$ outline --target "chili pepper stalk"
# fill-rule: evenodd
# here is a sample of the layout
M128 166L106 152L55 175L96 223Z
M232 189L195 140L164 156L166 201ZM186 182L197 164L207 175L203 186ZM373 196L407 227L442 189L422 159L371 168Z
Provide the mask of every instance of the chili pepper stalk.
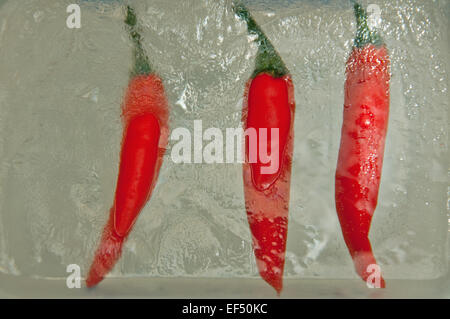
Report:
M134 65L133 69L131 73L131 77L134 77L138 75L148 75L153 72L153 71L150 65L148 57L143 49L141 41L142 37L138 29L137 20L133 7L127 6L127 13L125 21L130 36L133 42L133 49Z
M354 2L354 12L357 24L356 36L354 40L354 47L361 48L367 45L371 44L377 47L384 45L382 39L377 29L371 29L368 24L368 17L366 12L358 2Z
M255 41L258 46L258 51L256 56L255 67L252 77L254 78L259 74L264 72L272 75L272 77L282 77L289 74L289 71L278 53L270 41L260 27L253 18L247 8L241 3L233 3L233 9L237 16L246 22L248 33L256 36L257 37Z

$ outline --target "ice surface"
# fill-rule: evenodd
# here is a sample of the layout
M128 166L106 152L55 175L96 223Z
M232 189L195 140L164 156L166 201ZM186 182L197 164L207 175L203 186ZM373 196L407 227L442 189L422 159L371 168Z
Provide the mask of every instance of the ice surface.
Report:
M113 199L117 173L121 134L120 107L131 64L131 44L123 23L123 5L118 1L80 1L82 29L68 29L66 7L74 1L12 1L0 1L0 271L9 274L50 278L66 276L66 265L76 263L86 273ZM447 270L448 119L449 4L446 0L428 1L399 0L395 1L362 1L364 6L375 2L381 9L382 33L392 58L391 111L379 201L370 234L375 253L387 279L429 279L443 276ZM274 3L259 0L245 2L283 58L293 77L296 101L294 160L292 172L291 201L285 274L290 278L357 278L342 237L334 205L334 177L342 119L344 71L355 33L355 21L350 1L282 1ZM174 164L170 158L171 142L151 201L142 212L124 249L123 257L111 275L125 276L257 277L244 205L241 165L237 164ZM167 1L132 1L142 25L143 43L153 65L164 80L171 108L171 128L185 127L193 131L193 120L203 119L203 128L239 126L244 86L253 69L256 46L247 35L245 24L234 16L230 1L205 0Z

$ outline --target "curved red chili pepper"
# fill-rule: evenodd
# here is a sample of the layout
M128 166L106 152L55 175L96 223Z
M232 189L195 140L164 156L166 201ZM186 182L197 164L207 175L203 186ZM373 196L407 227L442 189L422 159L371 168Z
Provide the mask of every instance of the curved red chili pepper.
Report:
M368 28L366 14L359 5L355 3L355 12L358 22L358 31L353 50L347 62L343 122L340 147L335 179L335 191L336 207L345 242L353 259L356 271L362 279L366 281L371 273L367 266L376 263L368 236L373 215L376 207L381 174L388 120L389 106L389 83L390 77L388 51L381 43L379 36ZM385 287L384 279L380 277L380 287Z
M248 138L245 149L246 160L243 166L244 192L248 221L252 235L253 247L260 275L267 282L280 294L283 286L282 280L284 268L288 221L290 180L293 146L293 134L295 105L293 84L287 69L278 54L244 6L240 4L234 6L235 13L246 21L249 32L258 35L259 50L257 55L254 74L247 84L244 96L244 105L242 115L243 124L245 129L254 129L258 140L257 147L253 149ZM278 157L272 158L276 163L268 163L260 156L261 136L262 131L266 131L267 143L267 155L278 149ZM271 132L272 128L278 129L278 139L272 139ZM273 165L272 170L266 170ZM253 157L256 161L252 162Z
M130 232L141 210L150 198L152 191L155 186L168 140L168 105L162 81L156 74L152 73L146 57L141 46L139 33L135 32L136 18L132 9L128 6L127 23L131 28L131 34L135 44L135 67L133 77L130 81L122 108L122 116L124 123L124 128L120 158L120 162L114 204L110 211L108 222L105 228L86 281L87 287L92 287L99 283L112 268L120 257L123 243Z

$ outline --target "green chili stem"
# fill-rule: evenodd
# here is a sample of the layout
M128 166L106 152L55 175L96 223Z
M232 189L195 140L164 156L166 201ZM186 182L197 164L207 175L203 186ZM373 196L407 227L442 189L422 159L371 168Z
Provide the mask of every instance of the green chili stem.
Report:
M352 3L354 3L354 11L357 23L357 29L356 36L354 41L354 45L359 48L360 48L368 44L372 44L378 46L383 44L381 37L377 31L378 30L371 30L368 25L367 21L368 19L367 14L360 4L353 0Z
M267 37L253 18L246 7L241 3L233 3L233 9L238 16L247 23L247 27L249 34L253 34L257 36L258 50L255 63L255 69L252 77L254 77L260 73L265 72L271 73L275 77L281 77L289 73L289 72L281 58Z
M133 8L127 5L127 15L125 21L128 27L127 28L132 39L134 44L134 57L135 63L132 72L132 76L143 75L147 75L153 72L149 62L148 58L142 46L140 33L138 32L137 19Z

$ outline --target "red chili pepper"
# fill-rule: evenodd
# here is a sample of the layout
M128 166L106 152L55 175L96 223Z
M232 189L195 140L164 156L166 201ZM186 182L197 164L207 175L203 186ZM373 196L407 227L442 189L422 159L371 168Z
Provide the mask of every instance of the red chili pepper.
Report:
M152 72L146 56L141 45L140 36L136 29L136 17L132 8L128 7L126 20L133 40L135 44L135 65L133 75L128 87L122 109L122 114L124 125L119 171L113 207L111 208L108 222L104 229L100 244L95 256L86 281L87 287L92 287L99 283L112 268L120 257L122 246L133 226L141 210L150 198L152 191L155 186L168 139L168 105L161 79Z
M339 155L335 179L335 190L336 208L346 244L353 259L356 271L362 279L366 281L372 272L367 270L369 265L376 263L368 236L372 219L376 206L381 175L385 141L388 123L389 103L389 83L390 77L388 52L377 33L370 30L367 24L367 14L359 4L355 4L355 13L358 24L358 29L353 50L347 62L346 74L344 112ZM385 287L384 279L380 277L380 287Z
M245 129L254 129L258 137L258 145L253 149L250 139L246 141L246 158L243 168L244 190L247 215L253 241L253 247L260 275L267 282L280 294L283 286L282 280L284 268L288 221L290 179L293 147L293 133L295 105L293 84L288 71L277 52L243 5L239 4L233 7L239 17L246 21L249 33L257 35L258 51L253 75L247 84L242 115L243 124ZM275 162L274 171L264 172L271 164L261 157L261 138L264 138L264 130L267 138L267 155L278 148L278 157L272 158ZM272 128L278 129L278 139L272 139L271 132Z

